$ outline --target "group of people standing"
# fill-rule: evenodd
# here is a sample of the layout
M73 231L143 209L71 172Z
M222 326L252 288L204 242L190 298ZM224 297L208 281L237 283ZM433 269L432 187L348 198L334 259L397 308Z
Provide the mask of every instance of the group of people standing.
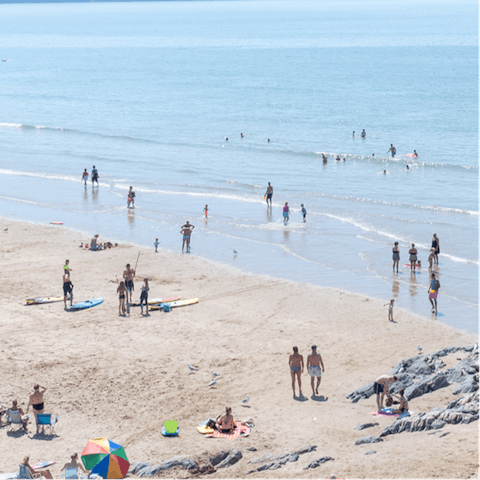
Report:
M96 165L93 165L91 175L92 187L93 187L95 182L96 182L98 187L98 182L99 176L98 171L95 166ZM86 187L89 175L86 168L84 171L81 178L84 183Z
M129 315L129 304L132 303L132 293L135 287L134 282L134 278L136 273L135 269L132 269L130 264L126 264L126 268L123 273L123 279L119 284L117 288L117 292L119 295L119 316L124 316L128 313ZM148 305L149 279L144 277L140 295L140 301L141 313L143 314L144 305L146 310L145 314L148 316Z

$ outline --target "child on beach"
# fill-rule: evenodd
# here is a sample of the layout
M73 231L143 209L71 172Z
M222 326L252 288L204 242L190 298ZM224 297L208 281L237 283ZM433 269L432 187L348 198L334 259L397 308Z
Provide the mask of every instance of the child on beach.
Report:
M125 299L126 297L126 289L125 282L123 281L122 280L117 288L117 293L119 293L119 315L125 315L126 311Z
M69 275L72 269L71 269L69 265L69 261L68 258L65 262L65 264L63 268L64 268L64 273L65 273Z
M289 216L289 209L288 202L285 202L285 204L283 208L283 211L284 225L286 225L288 224Z
M393 322L393 309L395 300L393 299L391 299L390 303L386 304L384 304L384 306L389 305L388 313L388 317L389 321Z
M203 211L206 219L208 216L208 205L205 205L204 209L203 210Z
M155 249L155 253L158 253L158 244L159 246L158 238L156 238L154 244Z
M428 258L429 266L430 271L433 267L433 265L435 258L435 250L433 247L430 251L430 254Z
M146 315L148 315L148 294L149 288L148 279L144 277L144 283L142 286L140 300L141 312L143 315L143 306L145 303L146 311Z
M303 221L306 222L306 216L307 212L304 206L304 204L301 204L301 212L303 216Z

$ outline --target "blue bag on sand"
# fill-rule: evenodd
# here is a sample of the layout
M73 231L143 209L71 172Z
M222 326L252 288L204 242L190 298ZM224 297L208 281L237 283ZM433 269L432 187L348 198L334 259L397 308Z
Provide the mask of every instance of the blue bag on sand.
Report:
M163 311L165 312L169 312L171 311L171 307L169 303L165 303L163 306Z

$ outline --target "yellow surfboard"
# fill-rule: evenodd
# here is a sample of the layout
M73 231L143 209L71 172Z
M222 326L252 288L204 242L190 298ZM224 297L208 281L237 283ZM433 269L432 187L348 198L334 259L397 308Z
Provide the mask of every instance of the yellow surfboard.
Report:
M181 296L176 296L176 297L156 298L148 299L148 304L151 305L163 303L172 302L177 301L181 299ZM140 306L140 300L129 303L131 304L129 305L131 306Z
M199 298L194 298L196 299L183 300L171 302L167 302L170 307L172 308L185 306L195 304L199 302ZM150 307L151 310L158 310L163 309L163 305L155 305Z
M198 432L202 434L206 434L213 433L215 430L212 428L202 425L196 427Z
M64 297L62 296L60 297L38 297L27 299L26 300L26 305L42 304L58 302L63 301Z

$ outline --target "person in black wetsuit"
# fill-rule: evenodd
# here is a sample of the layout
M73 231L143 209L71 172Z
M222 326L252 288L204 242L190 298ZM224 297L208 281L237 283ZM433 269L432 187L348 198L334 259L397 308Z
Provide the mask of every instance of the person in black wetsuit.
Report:
M435 261L434 263L438 265L438 255L440 252L439 240L435 232L433 235L432 244L432 248L435 249L435 253L434 255Z

